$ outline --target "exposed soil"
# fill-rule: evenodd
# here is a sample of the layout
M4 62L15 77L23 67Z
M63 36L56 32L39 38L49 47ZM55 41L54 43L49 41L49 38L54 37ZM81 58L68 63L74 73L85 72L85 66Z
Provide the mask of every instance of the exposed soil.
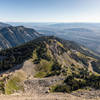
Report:
M100 98L93 99L89 99L87 98L74 96L70 94L54 93L52 94L43 94L39 95L35 94L27 95L17 95L3 96L4 95L0 96L0 100L100 100Z
M24 93L18 93L11 95L0 95L0 100L100 100L100 90L96 90L92 89L91 91L87 90L84 90L76 91L70 94L66 93L49 93L49 87L54 84L57 83L58 83L64 80L64 77L55 77L57 76L46 78L34 78L29 75L29 73L33 74L35 72L31 70L34 68L34 67L30 61L26 61L23 65L22 69L18 69L17 72L22 70L25 71L30 78L26 79L24 82L24 86L25 90ZM11 73L15 73L17 71L14 71ZM10 70L9 72L6 73L9 74Z

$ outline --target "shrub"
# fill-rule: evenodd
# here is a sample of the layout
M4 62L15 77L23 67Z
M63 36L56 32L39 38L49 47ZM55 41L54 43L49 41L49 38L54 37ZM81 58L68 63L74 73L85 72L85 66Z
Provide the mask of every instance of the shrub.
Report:
M0 80L0 92L4 94L5 92L4 86L5 86L3 81Z
M5 94L11 94L20 90L23 90L23 86L19 83L21 82L20 78L17 77L13 77L7 81L5 88Z
M55 85L51 87L50 91L53 92L66 92L70 93L71 91L71 87L67 85L63 85L65 84L61 85L63 84L59 85Z

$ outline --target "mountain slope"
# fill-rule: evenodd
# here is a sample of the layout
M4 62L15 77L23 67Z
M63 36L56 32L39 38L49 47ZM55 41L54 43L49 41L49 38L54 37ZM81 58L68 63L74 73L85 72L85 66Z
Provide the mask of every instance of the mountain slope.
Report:
M24 26L19 26L15 27L9 26L11 27L6 27L1 29L0 32L0 49L2 49L16 46L29 41L34 39L40 36L38 32L37 32L33 29L22 27Z
M2 28L11 26L11 25L4 23L0 22L0 29L2 29Z
M32 58L33 56L33 58L36 63L40 63L41 59L47 60L50 61L48 60L52 61L51 60L57 61L60 64L64 66L67 66L73 64L76 66L78 63L82 66L84 67L82 68L88 67L89 64L88 63L89 61L94 62L92 61L96 62L99 61L100 57L98 56L94 53L93 53L86 48L77 44L73 42L64 40L51 36L52 37L41 37L34 40L18 47L17 47L10 49L4 50L0 52L0 56L2 57L0 57L2 60L0 61L5 60L9 60L7 61L3 61L6 63L8 62L8 68L14 66L14 64L16 65L20 63L21 63L27 59ZM2 66L2 67L5 66L4 62ZM10 63L9 65L9 61L12 61ZM19 61L17 60L20 59ZM37 58L34 58L35 57Z
M23 87L27 92L35 90L33 89L41 89L37 91L41 92L42 91L44 93L48 91L53 92L70 92L88 86L95 88L99 88L100 76L100 67L99 62L100 64L100 59L99 57L83 47L73 42L64 40L52 36L50 37L40 37L32 41L18 47L1 51L0 54L0 71L7 71L6 76L2 78L1 76L1 83L3 80L3 85L5 81L6 82L6 86L2 86L4 93L9 94L13 93L14 91L23 90ZM13 88L10 83L12 83L13 81Z

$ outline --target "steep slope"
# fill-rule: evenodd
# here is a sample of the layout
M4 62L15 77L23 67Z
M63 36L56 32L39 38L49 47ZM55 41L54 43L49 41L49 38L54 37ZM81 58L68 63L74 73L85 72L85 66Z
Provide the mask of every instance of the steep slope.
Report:
M2 28L11 26L11 25L4 23L0 22L0 29L2 29Z
M31 58L33 55L33 58L37 63L40 62L41 59L51 60L52 59L60 63L62 63L60 64L66 66L70 65L71 67L72 61L73 63L75 62L76 62L75 65L80 62L81 66L85 67L87 66L88 68L88 62L91 61L91 62L94 61L99 61L99 56L89 50L88 49L73 42L72 41L64 40L51 36L52 37L41 37L34 40L18 47L13 48L1 51L0 54L1 57L0 58L3 60L8 60L10 61L11 60L10 64L15 64L16 66L17 62L19 64L18 60L16 59L20 59L20 63L21 63L25 60ZM15 59L14 62L10 59ZM36 55L37 59L37 60L34 58ZM73 62L73 59L75 61ZM4 62L3 65L4 67ZM9 68L9 63L8 66ZM7 62L5 61L7 63L8 61Z
M0 54L0 71L7 71L6 76L1 77L1 82L3 82L1 90L5 90L3 91L7 94L10 94L14 92L16 89L16 91L25 89L26 92L32 91L39 88L38 92L43 92L43 93L48 91L53 92L70 92L88 86L90 86L94 88L99 88L100 77L99 72L100 74L100 68L99 63L100 58L96 55L91 52L84 47L70 41L66 41L52 36L50 37L40 37L32 41L18 47L1 51ZM5 87L4 82L6 82L6 86ZM13 88L12 85L12 81L13 83ZM42 78L44 79L39 79Z
M35 29L26 28L22 26L16 26L18 27L9 26L11 27L6 27L1 29L0 32L0 49L3 49L13 47L21 44L27 42L36 38L40 36L39 33L34 30Z

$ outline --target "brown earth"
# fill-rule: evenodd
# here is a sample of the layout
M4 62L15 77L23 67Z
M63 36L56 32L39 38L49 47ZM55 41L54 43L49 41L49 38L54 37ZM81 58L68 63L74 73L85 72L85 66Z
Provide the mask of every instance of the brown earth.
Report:
M34 73L34 67L31 61L28 61L24 62L24 63L21 69L18 69L17 71L16 67L14 72L14 70L6 72L7 73L3 75L5 75L8 74L9 76L9 72L13 74L13 73L20 72L26 72L24 73L28 75L25 75L29 78L27 79L26 79L24 83L25 91L24 93L17 93L10 95L0 95L0 100L100 100L100 90L94 90L88 91L90 90L84 90L76 91L70 94L66 93L50 93L48 92L49 88L49 86L54 84L58 82L63 80L65 78L63 77L58 77L54 76L56 77L44 78L35 78L30 75L33 75Z
M17 95L3 96L4 95L0 96L0 100L100 100L100 98L93 99L89 99L81 97L77 97L69 94L55 93L51 94L49 94L39 95L34 94L28 95Z

